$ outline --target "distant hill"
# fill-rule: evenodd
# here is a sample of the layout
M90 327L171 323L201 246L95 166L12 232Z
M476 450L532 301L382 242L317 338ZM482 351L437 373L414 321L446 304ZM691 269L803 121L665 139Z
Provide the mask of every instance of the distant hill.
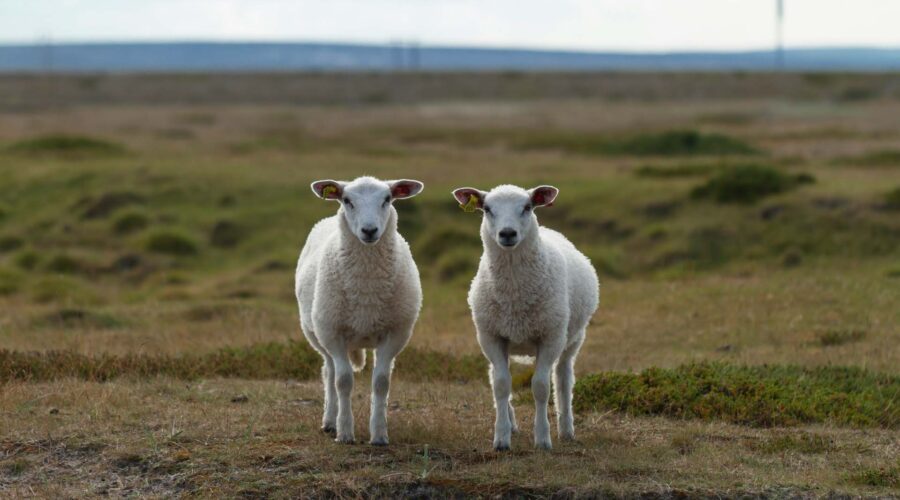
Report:
M776 68L776 57L773 51L640 53L554 51L511 49L297 43L98 43L90 44L28 45L0 46L0 72L53 70L67 72L263 71L381 71L403 69L436 70L535 70L558 71L625 70L770 70ZM900 48L812 48L787 50L784 55L784 68L791 70L854 71L900 71Z

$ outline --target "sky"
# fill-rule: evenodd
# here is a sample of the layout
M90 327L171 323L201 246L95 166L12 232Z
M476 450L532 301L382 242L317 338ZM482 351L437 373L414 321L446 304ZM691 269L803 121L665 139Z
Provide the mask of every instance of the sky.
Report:
M775 0L11 0L0 0L0 43L139 41L312 41L373 43L414 42L427 46L479 46L611 51L751 50L772 48L775 37ZM900 0L785 0L785 43L787 47L838 46L900 47Z

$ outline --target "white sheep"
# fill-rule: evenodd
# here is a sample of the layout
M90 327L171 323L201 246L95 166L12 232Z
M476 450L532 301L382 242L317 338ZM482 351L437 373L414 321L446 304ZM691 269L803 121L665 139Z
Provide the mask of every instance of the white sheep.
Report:
M298 260L295 289L300 311L301 328L309 342L324 359L322 374L325 398L322 430L335 433L337 442L350 443L354 442L354 426L350 399L353 386L353 371L360 371L365 365L365 349L374 348L375 358L372 380L370 444L387 445L386 408L393 362L408 342L420 310L422 298L420 278L407 243L397 231L397 213L391 202L397 199L410 198L422 191L423 183L412 180L383 181L370 177L362 177L350 182L323 180L312 183L312 190L322 199L339 201L340 207L336 215L323 219L313 227Z
M550 449L551 445L547 408L550 392L549 382L552 374L559 439L574 439L574 425L572 413L572 394L575 358L585 338L585 330L599 303L599 281L589 260L558 232L539 226L533 209L552 204L559 190L551 186L541 186L527 191L516 186L501 185L487 193L470 187L457 189L452 194L470 212L477 208L484 212L481 229L484 251L468 297L480 347L491 365L490 373L496 409L495 431L493 445L496 450L508 450L512 432L518 431L511 400L510 356L537 356L531 383L535 404L534 443L537 448Z

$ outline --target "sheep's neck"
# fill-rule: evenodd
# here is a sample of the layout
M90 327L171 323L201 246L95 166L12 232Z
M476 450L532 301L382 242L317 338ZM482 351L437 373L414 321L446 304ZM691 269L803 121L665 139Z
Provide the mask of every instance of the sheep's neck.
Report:
M516 248L510 250L501 248L490 235L482 234L485 252L488 257L489 267L493 274L519 276L531 269L536 270L544 266L544 258L537 228L522 240Z
M373 277L392 272L393 266L393 259L397 236L396 225L396 215L391 214L382 236L376 244L368 245L361 242L357 236L352 233L343 216L340 217L340 239L339 252L342 257L350 260L349 265L362 267L361 271L368 271Z

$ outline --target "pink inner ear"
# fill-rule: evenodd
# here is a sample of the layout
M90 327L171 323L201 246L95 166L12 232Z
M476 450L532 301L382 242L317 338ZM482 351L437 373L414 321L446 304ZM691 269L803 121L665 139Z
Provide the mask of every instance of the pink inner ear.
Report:
M455 197L459 203L464 205L469 203L470 196L474 195L477 200L477 206L481 207L482 202L481 198L480 193L470 189L460 190L453 193Z
M392 196L395 198L401 198L406 197L410 195L412 190L410 185L403 183L397 183L392 188Z
M534 192L532 196L532 200L535 205L544 205L548 202L549 198L549 191L541 189L543 190L538 190Z

